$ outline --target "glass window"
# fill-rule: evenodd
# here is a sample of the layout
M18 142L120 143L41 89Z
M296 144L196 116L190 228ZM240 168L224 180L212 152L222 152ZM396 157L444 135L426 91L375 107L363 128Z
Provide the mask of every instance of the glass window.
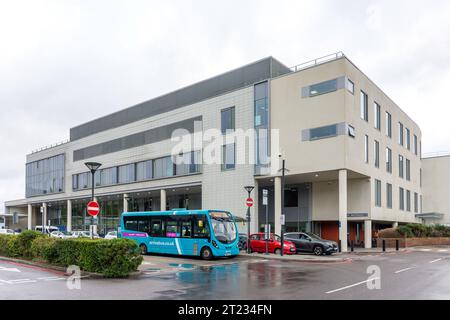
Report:
M386 112L386 135L390 138L392 138L392 117L390 113L388 112Z
M163 219L158 217L152 217L151 220L151 229L150 233L152 237L162 237L163 235Z
M418 155L418 139L416 135L414 135L414 154L417 155Z
M329 137L336 136L337 134L337 125L330 125L328 126L311 129L310 130L310 140L314 140Z
M404 157L401 155L399 155L399 176L400 178L404 178Z
M125 217L124 219L125 229L131 231L138 231L138 222L137 217Z
M392 209L392 184L387 183L386 186L386 193L387 207L391 209Z
M406 209L409 213L411 210L411 194L410 190L407 190L406 193Z
M327 93L332 92L337 90L337 79L332 79L334 80L330 80L316 84L309 86L309 96L312 97L318 95Z
M183 221L182 223L181 236L184 238L191 238L192 236L192 225L190 220L188 221Z
M418 213L418 193L415 192L414 195L414 212L417 213Z
M406 145L408 150L412 149L411 148L410 134L410 130L407 128L405 129L406 133Z
M388 173L392 173L392 150L390 148L386 148L386 170Z
M200 172L200 152L198 151L194 151L186 153L175 156L176 171L175 174L178 175L186 175L188 174Z
M365 163L369 163L369 139L368 135L365 135L364 146L364 155Z
M221 130L224 135L227 131L231 131L235 130L235 107L225 109L221 110Z
M298 190L295 188L289 188L291 189L286 189L284 193L284 206L287 207L298 207Z
M381 108L379 104L375 102L374 103L374 125L376 129L381 130Z
M267 98L268 96L268 86L267 82L263 82L254 86L254 98L255 108L254 113L255 115L254 124L256 128L261 127L268 127L269 107Z
M379 168L380 159L379 154L379 142L376 140L374 140L374 164L376 168Z
M194 238L209 238L210 234L209 231L209 227L205 216L201 215L197 215L194 217L194 221L193 234Z
M26 197L48 194L63 192L64 190L65 166L65 154L60 155L45 159L40 160L26 164Z
M347 78L346 83L346 88L350 93L354 94L354 84L351 80Z
M368 95L364 92L361 89L360 96L360 115L362 120L368 121Z
M180 237L180 231L178 226L178 222L175 217L167 217L166 229L166 233L165 236L169 238L175 238Z
M223 145L222 154L222 170L230 170L235 168L235 143L231 144Z
M74 174L76 175L72 175L72 186L73 190L77 190L78 188L78 175Z
M398 139L399 144L403 146L404 144L404 138L403 134L404 135L403 125L400 121L398 124L398 137L399 141Z
M406 159L406 178L409 182L411 178L410 177L410 160L408 159Z
M136 163L136 181L142 181L149 180L153 178L153 164L152 160L147 160L149 161L145 161Z
M375 180L375 206L380 207L381 207L381 181L379 180Z
M121 183L127 183L134 182L135 180L135 164L129 164L127 165L119 166L118 169L119 176L118 177L118 182Z
M174 165L172 161L172 159L169 155L169 157L166 157L153 160L153 172L154 178L159 178L170 177L174 175Z
M117 184L117 167L111 167L113 168L102 169L100 174L101 184L103 186L113 185Z
M400 210L404 210L405 209L404 202L404 190L401 186L399 189L399 208Z

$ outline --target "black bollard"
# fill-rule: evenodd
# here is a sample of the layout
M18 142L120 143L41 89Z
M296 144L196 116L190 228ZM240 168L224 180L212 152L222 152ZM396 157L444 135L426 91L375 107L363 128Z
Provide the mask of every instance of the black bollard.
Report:
M400 240L396 239L396 251L399 251L399 241Z
M352 239L351 244L351 252L354 252L354 242Z
M385 252L386 250L386 241L384 238L382 241L382 251Z
M341 244L341 240L339 240L338 246L339 252L342 252Z

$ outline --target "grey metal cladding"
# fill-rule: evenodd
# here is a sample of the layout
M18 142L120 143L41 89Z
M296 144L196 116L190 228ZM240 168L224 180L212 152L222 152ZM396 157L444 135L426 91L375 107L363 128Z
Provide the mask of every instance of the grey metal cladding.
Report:
M291 70L273 58L269 57L264 59L206 80L200 82L131 107L100 118L75 127L70 129L70 140L72 141L80 139L99 132L118 127L143 119L173 110L228 92L280 75L291 72Z
M179 129L185 129L192 133L194 132L194 121L202 121L202 116L193 118L187 119L182 121L144 131L109 141L81 149L75 150L73 153L73 161L78 161L102 155L120 151L145 145L154 143L165 140L170 139L174 130Z

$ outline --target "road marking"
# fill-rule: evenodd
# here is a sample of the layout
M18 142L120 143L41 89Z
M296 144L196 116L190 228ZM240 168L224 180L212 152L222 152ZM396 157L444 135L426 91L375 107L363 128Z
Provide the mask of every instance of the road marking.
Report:
M442 258L438 258L440 259L435 259L435 260L428 262L430 263L434 263L442 260Z
M446 252L449 250L447 249L442 249L438 250L438 252Z
M373 278L363 281L347 286L333 290L326 292L326 294L334 293L340 291L348 289L362 284L370 282L376 280L380 280L380 278L378 277L374 277L376 278Z
M0 265L0 271L4 271L15 272L20 272L18 273L22 272L16 268L9 268L1 267Z
M402 270L395 271L395 274L401 273L409 270L414 269L414 267L409 267L411 268L400 269Z
M65 280L67 278L57 277L40 277L42 278L37 278L38 280L49 281Z
M433 250L431 249L419 249L419 251L422 251L427 252Z

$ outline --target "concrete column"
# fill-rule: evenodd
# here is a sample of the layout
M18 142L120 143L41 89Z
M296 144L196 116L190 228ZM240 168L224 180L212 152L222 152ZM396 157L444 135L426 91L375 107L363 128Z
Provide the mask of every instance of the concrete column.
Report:
M72 202L69 198L67 201L67 231L72 231Z
M28 214L27 218L28 222L27 227L28 230L32 230L32 222L33 208L31 204L28 204Z
M129 195L128 194L124 194L123 197L123 212L127 212L129 211L128 202Z
M44 224L43 227L46 226L47 226L47 203L44 203L42 204L43 208L43 220Z
M372 248L372 221L370 220L365 220L364 223L364 240L365 248L370 249L368 248Z
M392 228L398 228L398 222L394 222L392 225Z
M160 193L160 197L161 211L166 211L166 191L167 190L161 189Z
M339 226L340 224L339 231L339 239L341 242L341 246L342 252L347 252L347 194L347 170L339 170Z
M281 203L282 199L281 191L282 187L282 181L281 177L275 177L274 180L274 213L275 211L274 218L274 223L275 229L273 232L281 236L281 227L280 220L282 212L282 206L283 204Z

